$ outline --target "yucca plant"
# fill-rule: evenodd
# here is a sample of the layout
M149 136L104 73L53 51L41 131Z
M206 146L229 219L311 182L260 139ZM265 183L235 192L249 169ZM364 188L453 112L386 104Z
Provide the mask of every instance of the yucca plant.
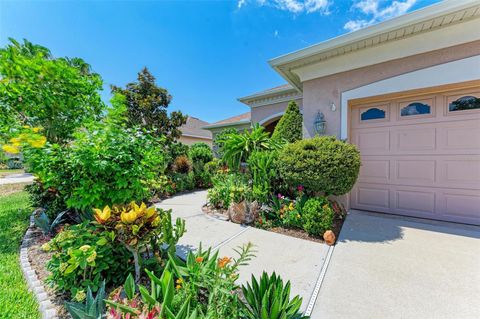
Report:
M259 282L252 274L251 286L249 282L246 286L242 286L243 292L246 302L243 306L246 318L251 319L307 319L307 316L303 316L300 310L303 299L297 296L290 300L290 284L289 280L284 286L282 279L274 273L270 276L264 271Z
M100 319L104 318L105 309L105 305L104 301L105 297L105 281L104 281L98 291L94 298L90 287L88 287L87 292L85 304L74 302L66 302L65 306L67 310L73 319Z

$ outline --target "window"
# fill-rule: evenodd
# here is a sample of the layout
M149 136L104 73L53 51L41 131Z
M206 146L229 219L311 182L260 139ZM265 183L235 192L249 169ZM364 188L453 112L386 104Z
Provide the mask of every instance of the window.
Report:
M361 114L361 120L363 121L367 120L382 119L386 117L386 111L378 108L371 108L366 111L362 113Z
M463 96L454 101L449 104L449 112L466 110L480 109L480 98L479 98L472 96Z
M432 112L430 111L431 107L427 104L426 104L418 102L414 102L406 106L401 109L401 116L407 116L425 114L429 114Z

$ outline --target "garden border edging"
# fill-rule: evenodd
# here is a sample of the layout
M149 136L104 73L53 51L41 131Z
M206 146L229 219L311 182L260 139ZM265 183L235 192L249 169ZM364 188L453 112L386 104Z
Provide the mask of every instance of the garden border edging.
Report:
M39 309L42 319L58 319L57 312L46 291L42 283L38 278L28 259L28 249L30 242L33 240L32 236L34 224L34 212L30 217L30 223L28 228L24 235L20 249L20 265L26 281L28 285L28 289L32 291L39 305Z

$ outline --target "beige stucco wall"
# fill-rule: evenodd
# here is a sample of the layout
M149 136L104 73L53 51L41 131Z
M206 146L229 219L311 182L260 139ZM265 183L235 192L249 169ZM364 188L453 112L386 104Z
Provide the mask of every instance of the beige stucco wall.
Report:
M211 148L212 144L212 140L210 139L199 138L195 137L185 136L181 136L179 139L180 142L185 143L183 144L191 145L195 143L202 142L208 144Z
M251 108L251 118L252 124L260 123L265 125L279 117L274 115L284 112L288 105L289 101L275 103ZM302 99L296 99L295 101L298 105L301 111L302 107ZM270 117L275 116L275 119Z
M243 123L245 124L234 125L216 128L213 128L209 129L212 133L212 141L215 140L216 135L225 129L229 128L233 128L238 129L236 130L240 132L243 131L245 129L250 129L251 126L250 123Z
M378 81L424 68L449 62L473 56L480 54L480 41L475 41L469 43L399 59L374 65L303 82L303 96L304 136L309 137L315 135L313 124L316 115L320 110L324 113L327 123L327 130L326 134L340 136L340 129L341 125L340 118L341 93L362 86ZM332 101L336 106L336 111L332 113L331 109Z

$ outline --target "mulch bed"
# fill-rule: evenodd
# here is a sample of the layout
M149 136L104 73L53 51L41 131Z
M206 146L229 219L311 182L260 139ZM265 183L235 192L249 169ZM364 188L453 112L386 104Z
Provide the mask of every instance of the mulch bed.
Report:
M46 266L47 262L50 260L52 253L45 251L40 247L51 239L45 236L44 236L41 230L35 227L33 230L35 232L31 235L34 239L28 249L28 256L31 267L34 269L36 274L38 278L44 285L45 290L48 295L50 300L57 310L57 314L58 318L63 319L71 318L63 305L65 301L64 295L56 292L50 287L45 283L45 279L51 274L47 271Z
M312 236L310 235L302 229L292 228L287 228L279 226L269 228L265 228L257 227L253 224L250 224L249 226L289 236L297 238L311 241L321 243L326 243L322 237ZM224 220L229 221L227 210L220 209L216 209L205 205L202 208L203 212L215 218ZM345 217L341 218L337 217L334 220L332 229L331 229L334 233L336 238L338 239L339 235L345 219Z

